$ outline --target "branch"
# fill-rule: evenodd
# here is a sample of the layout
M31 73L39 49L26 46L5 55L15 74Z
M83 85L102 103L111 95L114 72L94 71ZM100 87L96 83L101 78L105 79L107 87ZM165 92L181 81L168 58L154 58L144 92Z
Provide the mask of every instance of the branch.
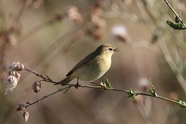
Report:
M25 70L43 79L44 80L39 80L42 81L48 82L51 83L55 83L53 84L58 83L50 79L47 75L45 76L42 75L31 69L25 64L24 65L24 70Z
M77 89L80 88L84 88L101 89L103 91L109 90L110 91L123 92L127 93L128 97L131 98L135 99L136 96L141 95L146 96L153 97L167 101L177 104L181 107L186 108L186 104L185 102L180 100L177 98L174 100L161 96L157 95L157 93L154 86L153 87L152 82L150 79L149 82L151 87L152 88L147 90L147 93L143 93L134 91L132 89L130 90L126 90L113 88L111 84L107 78L105 78L104 82L100 82L100 84L96 84L96 86L88 85L70 84L65 85L66 87L60 89L48 95L47 95L40 99L32 103L27 102L25 103L29 105L22 107L25 109L32 105L33 105L57 93L65 90L64 94L65 93L71 88L74 87ZM36 94L37 93L39 92L41 87L41 83L39 82L44 81L49 83L58 84L60 83L52 80L49 76L44 76L31 69L25 64L24 64L17 62L13 62L11 66L9 68L10 70L18 72L25 70L41 78L43 80L37 81L36 80L33 86L37 90ZM22 111L22 108L21 110L19 105L18 111ZM39 89L36 88L40 87L39 88ZM12 76L14 76L13 74ZM17 78L16 76L15 78Z
M135 97L140 95L145 96L153 97L155 98L164 100L170 102L177 104L178 106L182 108L186 108L186 104L185 102L180 100L177 98L175 98L175 100L170 99L159 95L158 96L153 85L151 83L151 89L148 90L148 93L144 93L131 90L129 90L117 89L112 87L108 87L105 85L107 85L106 83L109 83L109 86L110 84L108 81L108 79L104 79L106 80L102 84L98 86L86 85L78 85L79 88L89 88L99 90L106 91L110 91L123 92L127 94L129 99L130 98L131 98L135 100ZM71 88L73 87L77 89L77 84L66 84L69 85L65 87L57 90L57 91L51 93L45 96L44 96L40 99L31 103L30 102L26 102L26 105L22 104L19 104L17 110L17 111L21 111L25 110L29 107L35 104L40 102L45 99L60 92L64 91L64 94Z
M40 102L45 99L58 93L64 91L64 94L70 90L73 87L77 89L80 88L88 88L100 90L105 91L113 91L125 93L128 95L128 98L133 98L131 99L136 100L136 96L140 96L138 95L153 97L159 99L160 99L177 104L178 106L182 108L186 108L186 104L184 101L180 100L177 98L174 100L158 95L156 91L154 85L153 87L152 82L150 79L149 81L151 88L152 89L148 89L146 93L144 93L131 90L133 89L128 90L113 88L111 84L107 78L105 78L105 80L99 84L93 83L97 85L79 85L78 83L76 84L70 84L64 85L66 86L62 88L45 96L44 96L40 99L30 103L31 102L27 102L24 104L19 104L17 110L18 111L24 111L23 116L26 120L28 119L29 115L27 108L35 104ZM52 80L49 76L44 76L31 69L25 64L24 64L17 62L13 62L9 68L9 75L6 80L5 85L10 86L5 90L13 90L16 86L18 82L20 77L20 72L25 70L41 78L43 80L37 81L36 80L32 87L34 92L37 93L41 90L41 81L42 81L55 84L59 84L59 82L56 82ZM8 80L10 77L15 80ZM12 86L14 87L9 87ZM16 82L16 85L15 84Z

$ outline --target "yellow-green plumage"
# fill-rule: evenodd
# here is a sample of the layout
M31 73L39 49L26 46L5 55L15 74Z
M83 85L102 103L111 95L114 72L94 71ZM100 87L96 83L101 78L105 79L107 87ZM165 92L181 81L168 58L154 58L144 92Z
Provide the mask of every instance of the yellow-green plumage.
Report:
M63 85L67 84L75 78L77 78L84 81L93 81L99 78L105 74L109 69L111 65L111 57L114 52L118 49L109 44L105 44L100 46L96 49L96 50L88 55L72 68L72 70L66 75L67 77L58 83Z

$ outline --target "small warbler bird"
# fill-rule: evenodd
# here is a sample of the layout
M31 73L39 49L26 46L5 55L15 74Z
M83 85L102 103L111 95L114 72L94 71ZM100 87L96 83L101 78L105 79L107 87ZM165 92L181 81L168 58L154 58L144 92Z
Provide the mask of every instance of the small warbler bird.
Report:
M109 44L104 44L100 46L95 50L95 51L89 54L72 68L72 69L66 76L66 78L61 81L55 84L67 85L65 84L67 84L75 78L77 78L77 85L80 84L78 83L79 79L85 81L89 81L91 82L98 79L104 75L109 69L111 65L111 58L114 53L114 52L118 51L118 48L116 48L113 46Z

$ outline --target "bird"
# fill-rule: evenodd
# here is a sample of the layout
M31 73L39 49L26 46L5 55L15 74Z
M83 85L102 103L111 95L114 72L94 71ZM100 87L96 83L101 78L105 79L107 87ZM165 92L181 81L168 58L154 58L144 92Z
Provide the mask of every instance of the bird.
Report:
M64 79L56 83L55 85L60 84L63 86L66 85L74 79L77 78L77 85L79 85L79 79L83 81L88 81L92 82L98 79L104 75L109 69L111 65L112 61L111 59L113 54L117 51L119 51L119 49L109 44L101 44L96 50L89 54L83 59L78 63L69 71Z

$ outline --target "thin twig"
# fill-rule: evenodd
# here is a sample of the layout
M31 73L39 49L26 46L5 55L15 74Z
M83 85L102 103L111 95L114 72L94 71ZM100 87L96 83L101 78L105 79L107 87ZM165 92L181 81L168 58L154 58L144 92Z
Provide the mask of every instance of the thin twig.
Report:
M25 109L28 108L28 107L40 102L49 97L57 93L70 88L72 86L68 86L64 88L63 88L51 93L52 94L50 94L46 96L42 96L44 97L40 99L31 103L30 102L26 102L28 103L25 107Z
M106 80L105 78L104 82L100 83L100 85L93 86L91 85L79 85L78 83L78 87L77 84L68 84L64 86L68 86L67 87L60 89L46 96L45 96L39 100L36 101L32 103L28 103L30 104L24 107L27 108L29 106L39 102L40 101L61 91L65 90L64 94L65 93L71 88L74 87L77 89L79 88L77 87L83 88L102 89L100 90L104 91L109 90L119 92L124 92L128 94L128 97L131 97L135 99L135 95L136 96L140 95L152 97L160 99L171 102L177 104L181 107L186 108L186 104L185 102L178 99L173 100L162 96L157 95L157 94L153 85L152 84L151 79L150 82L151 89L148 89L148 93L144 93L138 92L131 90L126 90L113 88L107 78ZM52 80L49 76L44 76L31 69L25 64L24 65L24 70L25 70L43 79L39 81L43 81L55 84L59 84L59 82L56 82ZM18 108L17 110L19 110Z
M145 93L133 91L131 90L127 90L112 88L106 88L105 86L104 90L106 91L106 90L110 91L123 92L128 94L129 93L132 91L134 93L134 97L139 95L153 97L155 98L164 100L170 102L174 103L182 107L182 108L186 108L186 104L183 102L178 101L174 100L161 96L157 95L153 95L149 93ZM29 102L28 101L26 106L25 107L24 105L25 109L35 104L40 102L45 99L57 93L65 90L64 94L71 88L73 87L77 89L76 86L77 88L77 84L66 84L69 85L65 87L57 90L58 91L53 92L48 95L44 96L40 99L31 103ZM78 87L83 88L89 88L94 89L103 90L102 86L98 86L86 85L78 85Z
M23 69L25 70L43 79L44 80L39 80L42 81L43 81L51 83L58 83L56 82L52 80L50 80L52 79L48 77L50 76L45 75L47 76L44 76L31 69L25 64L24 65L25 68Z

